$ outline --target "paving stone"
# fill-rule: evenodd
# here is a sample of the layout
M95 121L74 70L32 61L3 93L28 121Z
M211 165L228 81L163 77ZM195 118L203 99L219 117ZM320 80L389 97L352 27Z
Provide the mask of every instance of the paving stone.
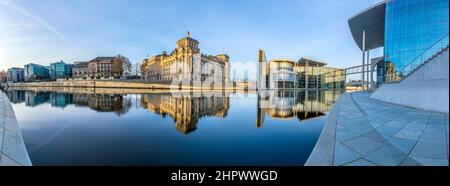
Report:
M20 166L22 165L17 162L13 160L6 156L7 155L2 154L1 157L0 162L0 166Z
M24 165L31 165L31 161L30 160L22 138L19 134L7 130L6 129L4 133L3 144L3 153L7 155L10 158Z
M2 152L3 142L4 129L2 128L0 128L0 154Z
M376 164L374 164L362 158L360 159L359 159L350 163L346 164L345 166L376 166Z
M406 157L400 165L401 166L422 166L424 165L415 160L409 157Z
M419 141L415 146L412 151L410 155L410 156L415 157L429 158L438 159L446 159L447 157L447 153L446 144L442 143L432 143L423 141Z
M376 131L385 135L392 136L397 133L400 129L400 128L395 127L383 126L376 129Z
M410 157L413 159L423 165L432 166L449 166L448 159L434 159L430 158L416 157Z
M386 124L386 123L380 121L376 121L370 120L370 124L371 124L373 128L377 128Z
M444 119L431 119L428 121L428 125L440 125L445 126L446 124L446 120Z
M393 166L398 165L407 166L430 165L448 165L448 153L449 137L448 114L437 113L395 105L369 98L367 93L359 93L345 94L340 98L338 118L338 124L336 128L335 138L334 165L359 166L374 165Z
M375 163L379 165L388 166L396 166L400 164L402 160L406 157L406 154L400 151L399 149L392 145L385 145L373 153L365 157L367 160Z
M423 132L420 138L420 140L427 142L438 143L445 143L447 142L446 133L445 134L446 127L442 125L428 125Z
M367 124L357 126L349 128L351 130L356 133L363 135L367 134L373 131L375 131L375 130L371 125L367 123Z
M394 127L392 128L403 128L405 126L410 122L405 120L406 121L403 121L394 120L389 122L384 126Z
M20 130L16 119L14 118L6 118L5 121L5 127L3 127L7 130L11 131L15 133L20 133Z
M408 139L414 140L418 140L419 138L426 126L424 123L418 122L411 122L394 135L396 137Z
M344 127L348 128L352 128L360 126L365 124L366 123L364 119L359 118L355 119L346 119L338 118L338 124Z
M336 139L342 142L355 138L359 136L361 136L361 134L358 134L350 130L343 127L339 128L338 127L336 134Z
M4 128L5 126L5 121L3 117L0 117L0 128Z
M416 141L414 140L404 139L402 138L392 137L387 140L387 143L389 143L395 147L402 152L406 154L409 154L413 148L416 143Z
M352 150L359 153L363 155L367 155L371 153L380 148L383 144L382 142L377 142L379 141L372 140L366 137L362 136L348 141L343 143Z
M445 120L446 119L446 115L444 114L432 114L430 119L433 120Z
M346 164L361 158L361 155L353 151L347 147L345 147L342 143L338 142L336 142L335 147L334 160L334 164L332 165L337 165L337 166Z
M365 135L365 137L366 137L372 140L379 142L385 142L390 136L383 134L375 130L375 131L372 132Z

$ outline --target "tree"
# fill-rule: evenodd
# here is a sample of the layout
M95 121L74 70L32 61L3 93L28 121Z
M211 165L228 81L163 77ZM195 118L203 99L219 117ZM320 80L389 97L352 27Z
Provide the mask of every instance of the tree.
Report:
M117 57L122 60L123 63L122 64L123 71L122 75L124 76L128 76L131 75L132 71L132 64L130 60L126 57L119 55Z

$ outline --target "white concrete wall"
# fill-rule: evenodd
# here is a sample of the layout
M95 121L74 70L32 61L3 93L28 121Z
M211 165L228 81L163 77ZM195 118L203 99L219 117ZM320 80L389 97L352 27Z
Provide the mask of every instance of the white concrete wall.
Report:
M408 77L399 83L385 84L380 87L374 92L372 93L371 97L383 101L415 108L440 112L449 113L449 51L447 50L424 65Z

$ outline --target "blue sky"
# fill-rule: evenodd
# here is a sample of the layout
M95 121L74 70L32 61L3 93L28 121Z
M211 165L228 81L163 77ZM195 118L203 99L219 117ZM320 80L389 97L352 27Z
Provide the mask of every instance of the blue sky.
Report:
M303 56L327 62L330 66L345 67L361 64L361 54L350 33L347 22L349 17L380 1L381 0L63 0L0 0L0 70L23 65L31 62L46 65L52 62L63 60L70 63L77 61L89 60L98 56L109 56L121 54L131 59L132 63L141 62L146 56L174 50L177 40L185 36L189 30L192 37L199 40L202 52L213 55L221 53L227 53L233 62L256 62L258 49L264 49L268 59L281 58L298 59ZM371 56L378 56L382 51L375 51Z

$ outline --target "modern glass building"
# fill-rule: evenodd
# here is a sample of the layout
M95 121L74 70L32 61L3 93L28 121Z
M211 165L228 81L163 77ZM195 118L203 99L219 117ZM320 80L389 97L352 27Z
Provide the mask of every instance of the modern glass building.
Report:
M344 69L329 67L327 67L325 63L303 57L299 60L297 62L289 59L275 59L267 62L264 51L259 49L258 62L259 67L258 78L258 89L345 89L345 78Z
M24 81L24 69L22 68L17 68L16 67L8 69L7 74L7 81L14 82L19 82Z
M60 61L60 62L51 63L50 66L50 78L53 79L59 79L70 78L72 75L72 69L70 65L65 63L64 61Z
M31 63L24 66L24 73L25 79L26 81L45 80L50 78L49 69L44 66L36 64Z
M385 61L394 63L395 71L397 71L401 77L402 73L408 65L425 51L431 47L434 47L434 52L428 52L432 55L441 50L442 45L434 45L438 42L448 36L449 30L449 0L391 0L386 2L385 33ZM426 58L432 56L426 56Z
M384 47L384 54L382 63L378 65L383 71L378 73L383 75L382 81L398 81L410 73L417 67L448 46L449 8L449 0L385 0L357 14L349 19L348 23L353 37L356 43L363 53L363 65L371 64L370 62L369 51L376 48ZM367 74L364 79L366 78L370 75Z

